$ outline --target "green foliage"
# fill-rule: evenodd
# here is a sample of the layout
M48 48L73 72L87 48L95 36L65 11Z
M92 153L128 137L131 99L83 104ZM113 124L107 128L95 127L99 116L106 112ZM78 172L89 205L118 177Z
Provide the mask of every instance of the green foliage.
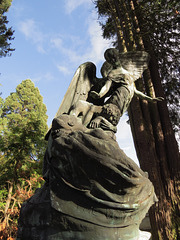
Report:
M4 13L4 12L8 11L9 7L11 6L12 0L0 0L0 13Z
M2 124L0 146L1 151L3 154L3 163L0 168L1 172L1 181L4 181L8 176L16 182L18 178L30 176L36 169L37 162L41 160L44 153L46 144L44 140L44 136L47 130L47 123L46 107L43 103L43 99L39 92L38 88L35 87L31 80L26 80L17 86L16 91L6 98L3 106L1 115L2 119Z
M1 189L0 192L0 210L4 209L6 204L6 201L8 193L7 189Z
M0 174L0 227L4 226L2 237L0 232L0 239L6 239L9 237L15 237L17 229L17 224L20 208L23 202L33 195L35 189L41 187L43 180L41 176L42 172L42 163L47 143L45 142L44 137L48 129L47 124L46 106L44 105L43 100L38 89L31 80L25 80L16 87L16 92L11 93L4 101L0 96Z
M12 40L14 39L13 36L14 31L10 28L7 27L8 21L6 16L4 15L8 10L11 5L12 0L1 0L0 3L0 57L10 56L12 51L14 51L15 50L10 47L11 43L8 42Z
M114 20L112 14L111 15L110 1L104 0L98 0L94 1L94 2L98 12L100 23L101 26L103 31L103 37L106 39L111 39L115 37L116 39L117 35L116 30L114 24Z

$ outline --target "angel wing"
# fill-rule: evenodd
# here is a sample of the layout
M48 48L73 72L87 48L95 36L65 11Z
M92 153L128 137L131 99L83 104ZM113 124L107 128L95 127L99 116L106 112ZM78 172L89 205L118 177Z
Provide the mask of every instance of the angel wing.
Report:
M55 116L56 117L64 113L66 113L68 114L71 107L79 100L84 100L86 101L88 97L88 94L93 84L94 80L96 77L96 67L94 63L90 62L86 62L82 64L81 64L76 71L71 82L67 91L57 112Z
M62 114L66 113L68 114L72 106L79 100L87 100L89 91L93 85L94 80L96 77L96 67L94 63L90 62L86 62L82 64L81 64L76 71L68 88L66 94L65 94L60 106L55 116L55 118ZM48 140L50 133L50 131L51 127L50 127L45 137L45 140Z
M121 53L120 52L119 57L121 64L121 65L124 69L128 71L128 72L132 77L134 81L135 81L143 75L141 74L145 71L144 70L148 68L149 59L149 55L147 52L143 51L133 51L131 52Z

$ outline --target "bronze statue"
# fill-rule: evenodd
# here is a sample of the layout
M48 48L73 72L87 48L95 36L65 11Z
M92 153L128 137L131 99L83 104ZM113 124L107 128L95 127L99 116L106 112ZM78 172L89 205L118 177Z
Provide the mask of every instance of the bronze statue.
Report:
M101 70L103 78L96 78L96 68L94 64L89 62L81 65L78 69L73 79L76 79L76 89L73 90L74 97L68 112L70 114L81 118L83 124L91 128L95 128L100 127L107 130L108 129L115 131L120 118L127 109L134 95L135 95L150 102L154 102L163 100L163 97L152 98L144 94L136 89L134 82L141 77L143 72L148 66L148 61L149 57L147 53L143 51L130 52L119 54L115 48L111 48L106 50L104 55L106 60ZM106 102L105 100L106 96L110 98ZM96 90L92 90L92 85L93 87ZM63 102L61 107L63 107Z
M157 201L153 186L148 177L147 173L143 172L119 147L115 137L116 127L122 114L126 111L134 94L151 101L159 101L163 98L157 98L153 99L137 91L133 82L139 78L147 67L148 61L148 54L144 52L137 52L120 54L114 49L108 49L105 53L106 60L101 69L102 78L96 78L96 67L93 63L89 62L82 64L77 70L66 93L58 111L52 122L52 126L46 137L48 140L48 146L44 157L43 176L45 180L44 186L36 191L35 195L23 204L20 215L17 240L32 240L36 239L53 240L139 240L140 235L139 226L142 220L153 203Z

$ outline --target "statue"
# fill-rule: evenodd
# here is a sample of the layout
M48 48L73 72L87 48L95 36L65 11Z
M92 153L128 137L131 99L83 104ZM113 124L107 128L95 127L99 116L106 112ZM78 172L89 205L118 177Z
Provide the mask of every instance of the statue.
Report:
M43 176L45 180L44 186L36 191L35 195L23 204L20 215L17 240L43 239L44 240L96 240L140 240L140 235L139 226L142 220L153 203L157 201L153 186L148 177L147 173L143 172L119 147L115 137L116 127L122 114L126 111L134 94L151 101L161 101L162 98L151 98L136 90L134 83L142 74L147 67L148 61L148 54L144 52L125 53L119 55L116 49L108 49L105 53L106 60L101 69L102 78L96 78L96 68L94 64L90 62L82 64L77 70L66 93L58 111L52 122L51 128L46 136L48 142L48 146L44 157Z
M120 118L127 109L134 95L135 95L150 102L160 101L164 99L162 97L152 98L144 94L136 89L134 82L142 76L142 74L148 65L148 61L149 57L147 53L143 51L130 52L119 54L115 48L111 48L106 50L104 55L106 60L101 70L103 78L98 80L95 75L95 67L96 66L92 65L92 70L93 76L87 75L83 83L81 80L80 87L83 91L84 96L89 96L94 99L95 104L90 103L90 98L86 97L82 98L77 101L74 101L71 107L70 115L81 116L82 123L90 128L96 128L101 127L104 129L110 129L116 132L116 127L118 123ZM85 64L81 65L79 69L83 68L83 72L79 71L78 78L81 78L86 71L86 64L88 71L90 62ZM86 87L88 83L94 83L95 90L90 90L92 89ZM96 106L97 99L101 99L101 105ZM99 86L104 82L105 82L98 94ZM103 102L106 97L110 97L107 101ZM75 92L76 97L80 92ZM92 118L94 114L97 118ZM79 83L76 85L79 86Z

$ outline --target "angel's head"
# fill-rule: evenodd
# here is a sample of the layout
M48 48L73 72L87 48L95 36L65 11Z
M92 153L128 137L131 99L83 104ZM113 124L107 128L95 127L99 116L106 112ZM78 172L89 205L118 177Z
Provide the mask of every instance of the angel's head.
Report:
M117 67L120 63L119 54L118 50L114 48L110 48L106 50L104 54L104 56L107 62L113 65L113 67Z

